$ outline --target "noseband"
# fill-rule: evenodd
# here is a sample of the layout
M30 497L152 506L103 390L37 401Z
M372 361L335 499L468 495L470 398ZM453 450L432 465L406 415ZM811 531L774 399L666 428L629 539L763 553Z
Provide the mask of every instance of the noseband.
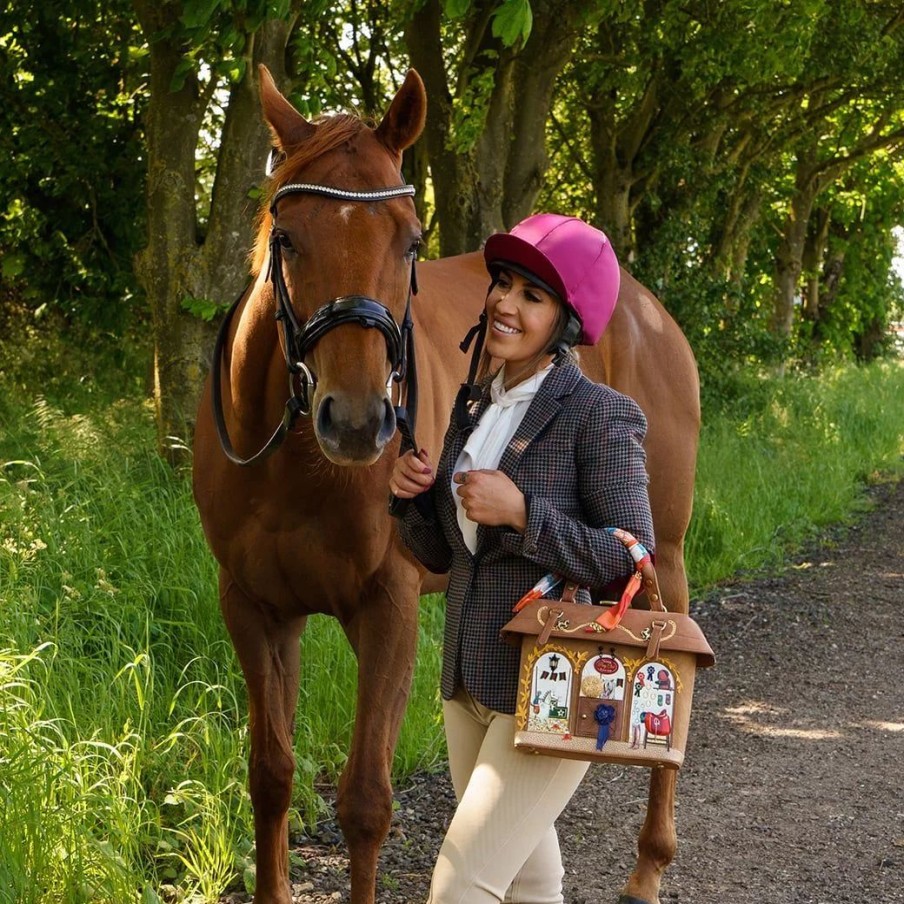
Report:
M276 230L277 205L282 198L294 194L311 194L347 202L377 202L415 195L415 186L407 185L375 190L351 191L318 184L295 183L282 186L274 195L270 209L272 223L269 244L270 257L267 278L272 284L277 307L275 318L282 328L283 338L282 346L289 375L289 396L281 422L262 449L246 460L235 452L229 437L222 406L221 374L223 354L232 317L245 295L245 291L229 309L217 334L212 371L212 398L215 424L221 446L228 459L237 465L250 465L275 452L300 415L310 415L317 379L304 361L318 341L328 332L343 324L355 324L367 328L376 328L384 337L391 368L387 389L407 379L406 406L400 404L394 408L398 427L405 444L416 448L413 435L417 406L417 383L411 300L417 293L415 262L413 258L405 312L401 325L397 324L390 310L378 300L362 295L349 295L335 298L321 306L303 323L297 319L284 278L280 235Z

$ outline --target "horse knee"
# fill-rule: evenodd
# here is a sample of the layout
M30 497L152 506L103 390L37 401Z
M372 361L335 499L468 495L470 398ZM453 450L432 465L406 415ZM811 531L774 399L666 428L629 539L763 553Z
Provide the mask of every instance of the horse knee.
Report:
M249 788L255 813L260 814L265 812L282 814L286 812L290 806L295 766L294 756L283 753L270 753L266 755L254 757L250 766Z
M389 786L373 785L366 791L356 787L354 791L342 787L337 796L337 817L348 844L359 843L381 845L389 831L392 815L392 792Z

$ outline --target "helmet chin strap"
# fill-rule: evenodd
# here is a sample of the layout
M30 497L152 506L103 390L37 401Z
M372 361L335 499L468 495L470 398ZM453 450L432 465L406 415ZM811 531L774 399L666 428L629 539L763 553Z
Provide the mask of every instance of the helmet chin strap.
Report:
M557 367L566 358L569 352L579 341L583 332L583 326L578 316L568 308L568 320L560 336L549 348L549 352L553 354L553 362Z
M466 354L473 341L474 346L466 382L462 384L457 394L454 408L456 423L459 429L464 429L469 426L468 405L479 400L482 394L481 388L476 384L476 375L485 340L488 320L485 308L480 317L478 323L471 327L461 343L459 348Z

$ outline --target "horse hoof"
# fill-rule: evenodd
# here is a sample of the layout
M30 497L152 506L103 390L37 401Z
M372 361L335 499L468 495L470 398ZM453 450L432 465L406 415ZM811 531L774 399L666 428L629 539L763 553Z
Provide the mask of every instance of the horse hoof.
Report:
M651 904L648 901L631 896L622 894L618 899L617 904Z

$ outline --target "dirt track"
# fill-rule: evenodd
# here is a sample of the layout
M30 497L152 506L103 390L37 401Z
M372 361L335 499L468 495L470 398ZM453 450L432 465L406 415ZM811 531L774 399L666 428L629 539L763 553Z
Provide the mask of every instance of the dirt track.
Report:
M679 853L663 882L661 904L890 904L904 901L904 481L872 491L877 508L852 529L832 531L778 577L732 582L692 603L692 611L718 654L717 669L698 675L687 760L678 782ZM567 870L565 899L568 904L612 904L633 863L635 840L643 817L646 794L645 770L594 766L558 825ZM418 777L397 795L400 806L382 858L377 898L380 904L412 904L425 901L431 868L454 799L443 775ZM334 825L325 824L318 836L294 847L306 867L292 870L297 903L316 904L348 900L347 863ZM227 901L247 901L238 894Z

